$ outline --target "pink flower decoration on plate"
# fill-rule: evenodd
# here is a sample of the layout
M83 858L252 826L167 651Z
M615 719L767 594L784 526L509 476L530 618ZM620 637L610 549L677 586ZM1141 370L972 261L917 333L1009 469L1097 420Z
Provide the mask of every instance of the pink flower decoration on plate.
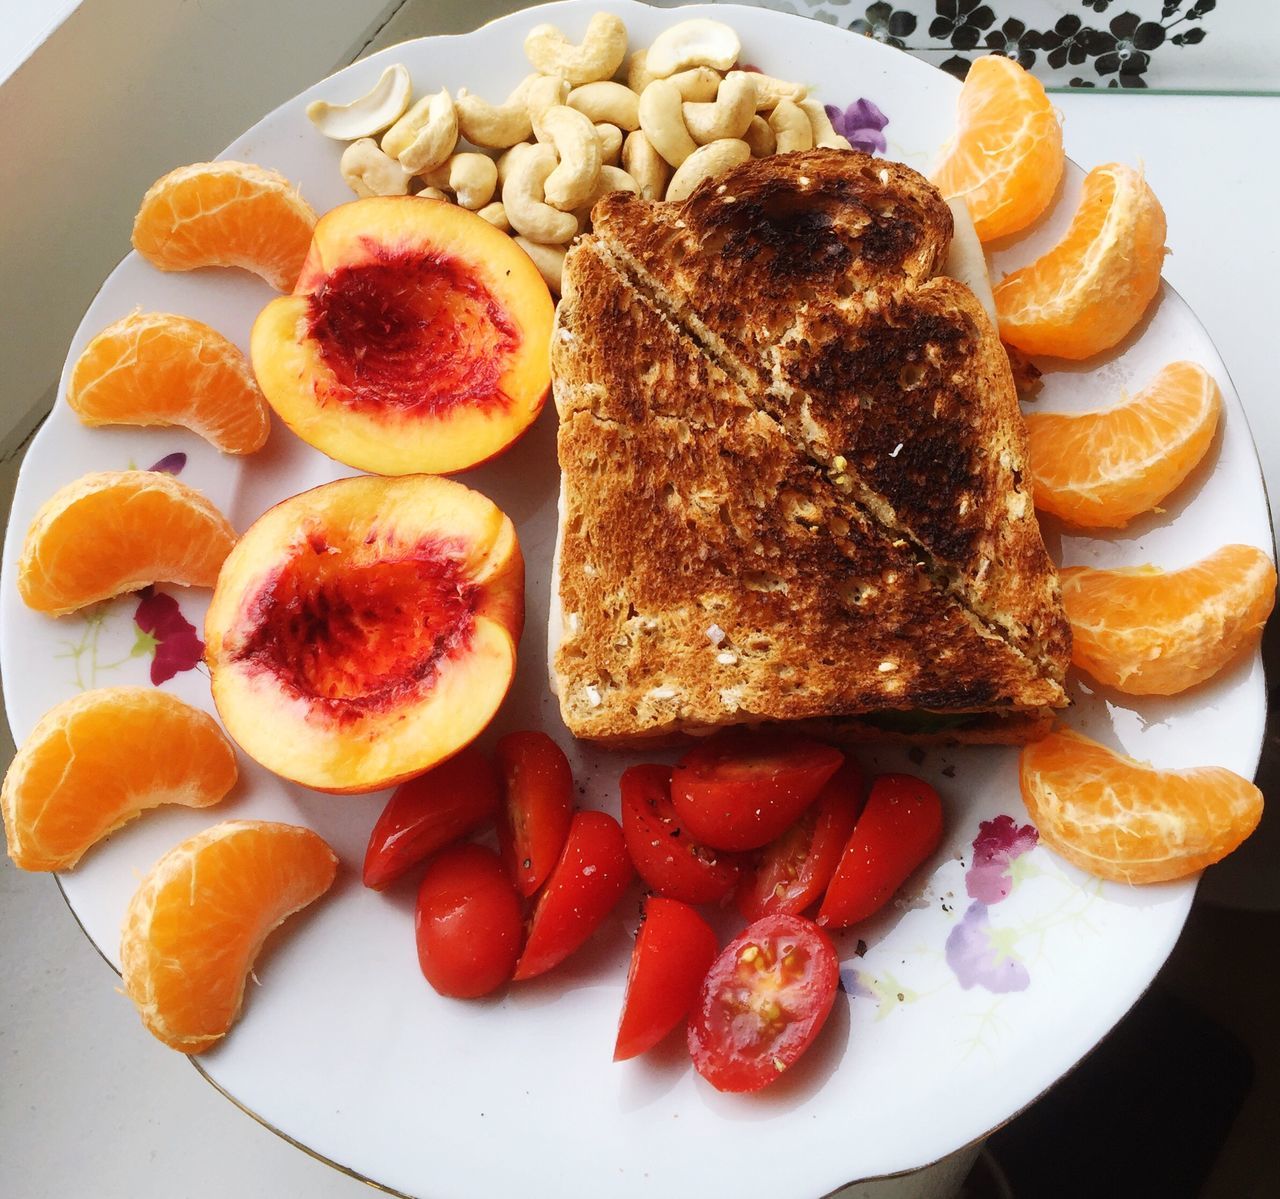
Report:
M183 615L176 600L169 594L146 589L136 610L134 620L138 630L138 652L145 652L149 649L153 655L149 676L154 686L162 684L180 672L192 669L202 658L204 646L194 627Z
M1012 890L1013 882L1009 868L1012 862L1035 847L1038 842L1038 834L1034 826L1026 825L1019 827L1012 817L1003 814L990 821L981 821L978 834L973 843L973 861L965 877L966 889L969 897L987 905L995 904L1006 898Z

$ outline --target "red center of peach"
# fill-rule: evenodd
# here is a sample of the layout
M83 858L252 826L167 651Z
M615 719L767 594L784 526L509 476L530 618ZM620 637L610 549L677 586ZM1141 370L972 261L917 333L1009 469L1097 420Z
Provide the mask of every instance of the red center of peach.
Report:
M491 408L509 405L497 384L520 339L516 327L485 287L460 262L441 256L407 252L389 252L369 242L369 260L337 268L309 298L309 336L318 344L320 355L339 386L320 399L335 398L349 407L436 413L461 405Z
M316 534L265 583L249 606L250 634L236 656L268 671L296 695L320 701L338 718L394 707L407 694L429 690L440 662L465 649L473 629L477 588L463 578L457 563L439 542L422 543L393 557L355 563Z

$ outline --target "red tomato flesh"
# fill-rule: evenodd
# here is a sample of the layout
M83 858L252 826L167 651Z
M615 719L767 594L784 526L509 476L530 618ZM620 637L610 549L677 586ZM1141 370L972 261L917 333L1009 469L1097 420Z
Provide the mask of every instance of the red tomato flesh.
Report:
M505 802L498 826L499 844L504 863L522 896L532 896L552 871L563 849L573 814L573 780L567 757L548 735L533 730L508 734L497 742L496 754L502 774Z
M613 1060L627 1060L650 1050L668 1035L689 1013L703 980L718 951L718 941L712 929L692 907L674 900L655 895L647 899L642 923L633 951Z
M829 745L795 734L733 728L716 734L686 753L673 771L670 790L677 815L693 837L711 847L734 851L755 849L777 838L793 824L843 762L843 753Z
M532 978L553 968L579 948L618 902L634 874L618 822L604 812L582 811L573 816L566 844L534 909L526 945L513 976L518 980Z
M423 975L439 994L458 998L471 998L488 994L510 980L520 953L523 924L522 902L496 854L483 846L467 843L444 850L428 866L419 889L415 921L419 962Z
M740 857L704 846L687 834L676 814L670 795L671 768L658 765L637 765L625 771L620 780L622 825L627 849L638 873L647 885L661 895L690 904L716 904L725 899L737 885L742 865Z
M830 1012L837 989L839 970L837 955L829 937L810 920L790 915L768 915L753 923L721 952L708 973L688 1025L688 1046L696 1068L718 1091L753 1092L775 1082L813 1042Z
M431 854L487 824L498 811L500 793L497 773L489 759L474 746L468 746L449 760L396 788L372 831L366 853L363 870L363 885L380 891Z
M941 801L936 791L924 781L906 774L886 774L874 780L867 803L851 834L817 917L818 924L840 929L861 922L883 907L914 871L932 855L942 838L943 822Z
M745 875L737 896L738 908L749 922L769 913L801 914L821 897L834 874L866 797L862 772L854 760L848 759L824 786L815 802L785 834L762 849L755 870Z

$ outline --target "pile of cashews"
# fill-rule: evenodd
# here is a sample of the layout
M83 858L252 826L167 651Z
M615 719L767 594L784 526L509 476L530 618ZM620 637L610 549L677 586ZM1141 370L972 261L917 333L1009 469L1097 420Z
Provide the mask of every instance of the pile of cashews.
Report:
M700 18L680 22L660 34L650 47L629 53L624 21L611 13L594 14L581 43L575 44L553 25L537 25L525 37L524 50L534 69L501 104L492 104L461 87L454 98L446 88L413 102L410 73L400 64L388 67L370 92L344 105L313 101L306 114L324 135L350 143L341 157L341 174L357 196L415 195L459 204L514 237L558 295L567 244L590 227L591 208L604 194L622 189L652 200L682 201L703 181L753 157L816 147L851 148L804 85L734 68L742 49L736 32L721 22Z

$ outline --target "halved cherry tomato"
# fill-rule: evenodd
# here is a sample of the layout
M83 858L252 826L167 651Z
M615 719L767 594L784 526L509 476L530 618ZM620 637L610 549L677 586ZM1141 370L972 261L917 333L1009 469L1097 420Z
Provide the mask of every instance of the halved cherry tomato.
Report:
M518 980L531 978L555 967L583 944L618 902L634 874L618 821L599 811L580 811L573 816L566 844L534 909L525 949L517 964L514 977Z
M746 919L753 920L770 913L801 914L821 897L834 873L866 797L862 771L849 757L822 789L817 800L785 834L762 849L755 871L745 874L737 895L738 908Z
M780 914L766 916L748 926L716 959L707 976L688 1025L688 1046L696 1068L719 1091L754 1092L777 1080L796 1061L818 1034L832 1007L839 978L838 958L828 935L804 917Z
M643 921L633 951L613 1060L628 1060L654 1047L686 1017L699 992L703 980L718 951L718 941L712 929L691 906L654 894L646 900Z
M805 810L844 760L839 750L809 738L793 734L733 728L716 734L684 755L672 772L671 793L675 809L682 823L696 839L716 848L737 851L757 848L779 837Z
M478 829L492 819L498 810L500 793L497 773L489 759L474 746L468 746L449 760L396 788L372 831L366 853L363 870L363 885L380 891L438 849Z
M938 848L943 826L941 801L936 791L924 781L906 774L886 774L874 780L867 803L854 828L819 911L817 923L839 929L865 920L882 907L908 878Z
M500 739L495 748L505 787L505 805L498 826L500 853L518 889L525 897L533 895L551 872L564 847L573 813L572 795L573 781L569 763L560 747L544 732L515 732Z
M468 999L487 994L511 979L520 952L523 923L522 902L495 852L482 846L470 842L443 850L428 866L419 889L415 919L419 962L423 975L439 994Z
M714 904L726 898L738 883L743 861L737 856L701 845L685 832L672 804L670 792L671 768L658 765L637 765L626 770L620 779L622 827L631 859L644 882L657 893L690 904Z

